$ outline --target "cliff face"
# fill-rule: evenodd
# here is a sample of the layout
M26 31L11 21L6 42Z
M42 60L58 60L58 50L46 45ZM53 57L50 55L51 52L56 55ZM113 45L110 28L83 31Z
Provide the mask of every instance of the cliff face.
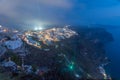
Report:
M5 45L2 44L1 47L4 47L6 49L6 53L4 52L0 58L0 61L3 61L3 63L5 58L11 57L10 62L11 60L13 61L17 64L15 65L20 65L22 64L21 68L25 67L22 65L27 65L28 68L32 66L34 70L37 70L36 69L40 71L39 77L43 77L47 80L50 80L51 78L54 80L70 80L89 79L108 79L108 75L106 73L104 69L104 67L108 62L109 64L109 59L106 57L104 48L104 44L105 44L113 40L112 35L102 28L78 28L72 29L72 30L67 27L63 28L53 28L45 30L41 32L37 31L29 31L24 33L18 34L20 33L15 34L23 43L23 45L21 47L14 50L12 50L8 49ZM5 39L1 38L1 43L8 41L8 40L12 41L15 39L9 39L5 37ZM22 71L24 71L28 70L28 72L33 72L32 76L37 73L28 69L25 70ZM0 48L0 51L4 51L2 50L4 49ZM9 33L8 36L10 37ZM42 72L42 76L41 74Z
M61 71L66 73L68 72L69 74L69 69L74 69L70 71L69 77L71 75L73 79L76 75L76 74L83 77L83 78L87 78L100 79L106 78L106 76L104 76L108 74L106 74L101 72L101 71L99 68L99 66L106 64L109 62L109 59L106 57L104 48L104 44L108 42L113 40L112 35L105 30L106 29L98 28L79 28L81 29L77 29L77 33L78 31L79 35L74 36L68 39L63 40L59 42L57 42L53 45L50 46L42 45L46 48L50 50L48 51L44 51L44 49L41 49L41 50L31 46L28 46L28 50L32 53L28 55L27 54L26 60L26 64L31 64L35 66L46 66L53 70L55 70L59 72L61 75L61 72L58 71ZM66 80L65 74L63 75L63 73L62 75ZM68 75L67 73L66 76Z
M113 41L112 35L105 30L106 29L98 28L89 28L85 29L80 29L79 32L80 36L79 34L80 37L78 43L78 48L80 52L78 53L81 54L76 56L78 57L79 55L79 59L77 60L82 59L83 61L79 63L82 63L83 67L87 73L89 73L92 77L97 79L101 79L105 78L104 74L106 73L101 73L100 69L99 71L99 66L109 63L110 60L109 60L105 54L104 45L109 42L112 41Z

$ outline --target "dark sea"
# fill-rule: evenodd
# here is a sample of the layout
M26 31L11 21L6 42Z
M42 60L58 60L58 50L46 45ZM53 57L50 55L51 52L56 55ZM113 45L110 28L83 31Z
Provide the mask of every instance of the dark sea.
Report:
M106 54L111 61L109 68L110 67L109 73L111 74L112 78L114 78L116 80L120 80L120 27L113 27L111 28L106 28L108 32L109 32L113 35L114 41L106 45Z

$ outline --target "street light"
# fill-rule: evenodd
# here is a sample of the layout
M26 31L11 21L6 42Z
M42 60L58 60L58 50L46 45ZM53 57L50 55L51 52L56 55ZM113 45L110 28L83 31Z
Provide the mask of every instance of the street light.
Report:
M74 64L69 64L68 66L70 70L73 70L74 68Z
M71 65L68 67L72 70L73 69L73 65Z

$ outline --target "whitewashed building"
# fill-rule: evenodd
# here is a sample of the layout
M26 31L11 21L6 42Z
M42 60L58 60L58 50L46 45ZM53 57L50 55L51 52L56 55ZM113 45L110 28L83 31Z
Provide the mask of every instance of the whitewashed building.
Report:
M23 43L21 39L19 38L16 40L10 40L5 42L5 46L9 49L15 50L16 49L21 47Z

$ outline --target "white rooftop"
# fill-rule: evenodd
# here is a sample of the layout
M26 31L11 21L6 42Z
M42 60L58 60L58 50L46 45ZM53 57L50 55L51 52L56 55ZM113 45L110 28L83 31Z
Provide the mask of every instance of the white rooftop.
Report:
M21 39L16 39L18 40L12 40L14 41L10 40L5 42L5 46L6 45L8 49L12 49L13 50L21 47L23 43Z

